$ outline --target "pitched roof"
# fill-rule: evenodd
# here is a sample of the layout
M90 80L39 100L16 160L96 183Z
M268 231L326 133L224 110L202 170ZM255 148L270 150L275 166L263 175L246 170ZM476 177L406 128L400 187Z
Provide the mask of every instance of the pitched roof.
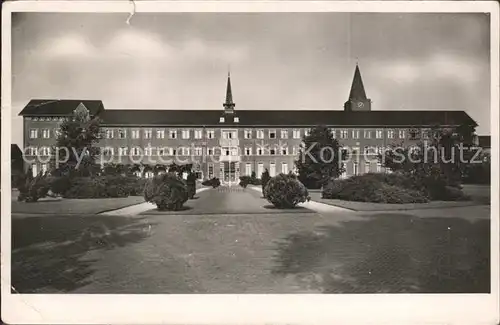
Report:
M367 100L366 92L365 91L360 72L359 67L360 66L356 65L355 71L351 88L349 96L349 99L362 100Z
M45 115L58 116L66 116L72 114L73 112L78 106L81 103L88 109L91 115L97 114L104 109L103 104L101 100L70 100L64 99L60 100L46 99L34 99L29 102L19 114L23 116L41 116Z
M235 110L234 115L225 115L221 110L124 110L112 109L105 111L100 115L105 125L114 126L168 125L189 126L219 126L224 125L239 126L310 126L322 124L332 126L420 126L469 124L478 125L465 111L367 111L313 110ZM220 117L225 117L225 123L219 123ZM238 117L240 122L234 123L233 117Z

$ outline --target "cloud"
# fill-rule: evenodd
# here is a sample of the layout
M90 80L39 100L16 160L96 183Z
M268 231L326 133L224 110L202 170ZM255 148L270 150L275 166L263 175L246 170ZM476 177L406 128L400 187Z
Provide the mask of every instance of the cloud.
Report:
M112 56L121 55L143 58L161 58L166 57L170 54L170 50L167 45L163 43L160 37L153 33L141 31L136 29L127 29L117 33L103 49L103 54Z
M91 57L96 54L96 49L86 38L81 35L66 35L60 37L51 39L41 44L40 52L50 58L59 58L63 57L74 58ZM34 49L34 52L38 52L38 49Z

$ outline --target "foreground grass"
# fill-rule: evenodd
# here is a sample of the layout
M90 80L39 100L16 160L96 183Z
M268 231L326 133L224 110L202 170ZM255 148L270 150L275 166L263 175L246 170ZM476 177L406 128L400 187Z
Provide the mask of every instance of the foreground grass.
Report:
M18 292L135 293L353 293L410 292L440 293L449 292L489 292L490 241L489 234L489 220L468 221L461 218L430 216L425 218L399 213L362 216L351 213L328 215L294 213L290 214L190 215L164 215L125 217L74 215L13 218L12 284Z
M14 201L12 201L12 213L33 214L95 214L106 211L117 209L144 202L144 198L140 196L129 196L131 197L117 198L82 199L63 199L55 201L42 201L30 203Z

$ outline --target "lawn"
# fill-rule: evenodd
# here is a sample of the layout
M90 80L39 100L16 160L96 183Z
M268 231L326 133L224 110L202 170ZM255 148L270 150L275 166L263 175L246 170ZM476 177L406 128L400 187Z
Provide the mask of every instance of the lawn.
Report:
M12 201L12 213L33 214L95 214L128 206L145 202L142 196L129 196L131 197L119 198L82 199L66 199L42 201L31 203Z

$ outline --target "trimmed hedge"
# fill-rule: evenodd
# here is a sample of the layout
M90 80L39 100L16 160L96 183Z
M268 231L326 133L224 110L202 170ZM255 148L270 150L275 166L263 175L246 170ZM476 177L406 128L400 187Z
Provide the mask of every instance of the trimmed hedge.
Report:
M305 202L310 200L307 188L293 175L281 174L269 179L265 187L264 197L277 208L294 208L299 203Z
M172 210L176 211L182 209L183 205L188 199L188 190L186 182L180 177L172 172L169 173L158 175L147 181L144 192L144 197L146 201L156 204L159 210Z
M144 187L147 180L134 176L109 175L105 176L85 177L72 177L65 175L66 176L52 177L50 183L50 188L52 192L66 198L97 198L120 197L125 197L130 195L137 196L142 196L144 191Z
M251 176L241 176L239 185L244 188L245 188L249 185L262 185L261 180Z
M347 179L333 179L329 181L322 191L322 197L328 199L336 199L352 201L383 203L424 203L431 200L454 201L460 201L469 199L459 188L455 187L447 186L445 181L438 175L432 173L423 178L412 177L397 173L389 174L382 174L369 173L364 175L354 176Z
M210 186L214 188L219 187L221 184L220 180L217 178L211 178L213 179L206 180L202 182L202 185L205 186Z

